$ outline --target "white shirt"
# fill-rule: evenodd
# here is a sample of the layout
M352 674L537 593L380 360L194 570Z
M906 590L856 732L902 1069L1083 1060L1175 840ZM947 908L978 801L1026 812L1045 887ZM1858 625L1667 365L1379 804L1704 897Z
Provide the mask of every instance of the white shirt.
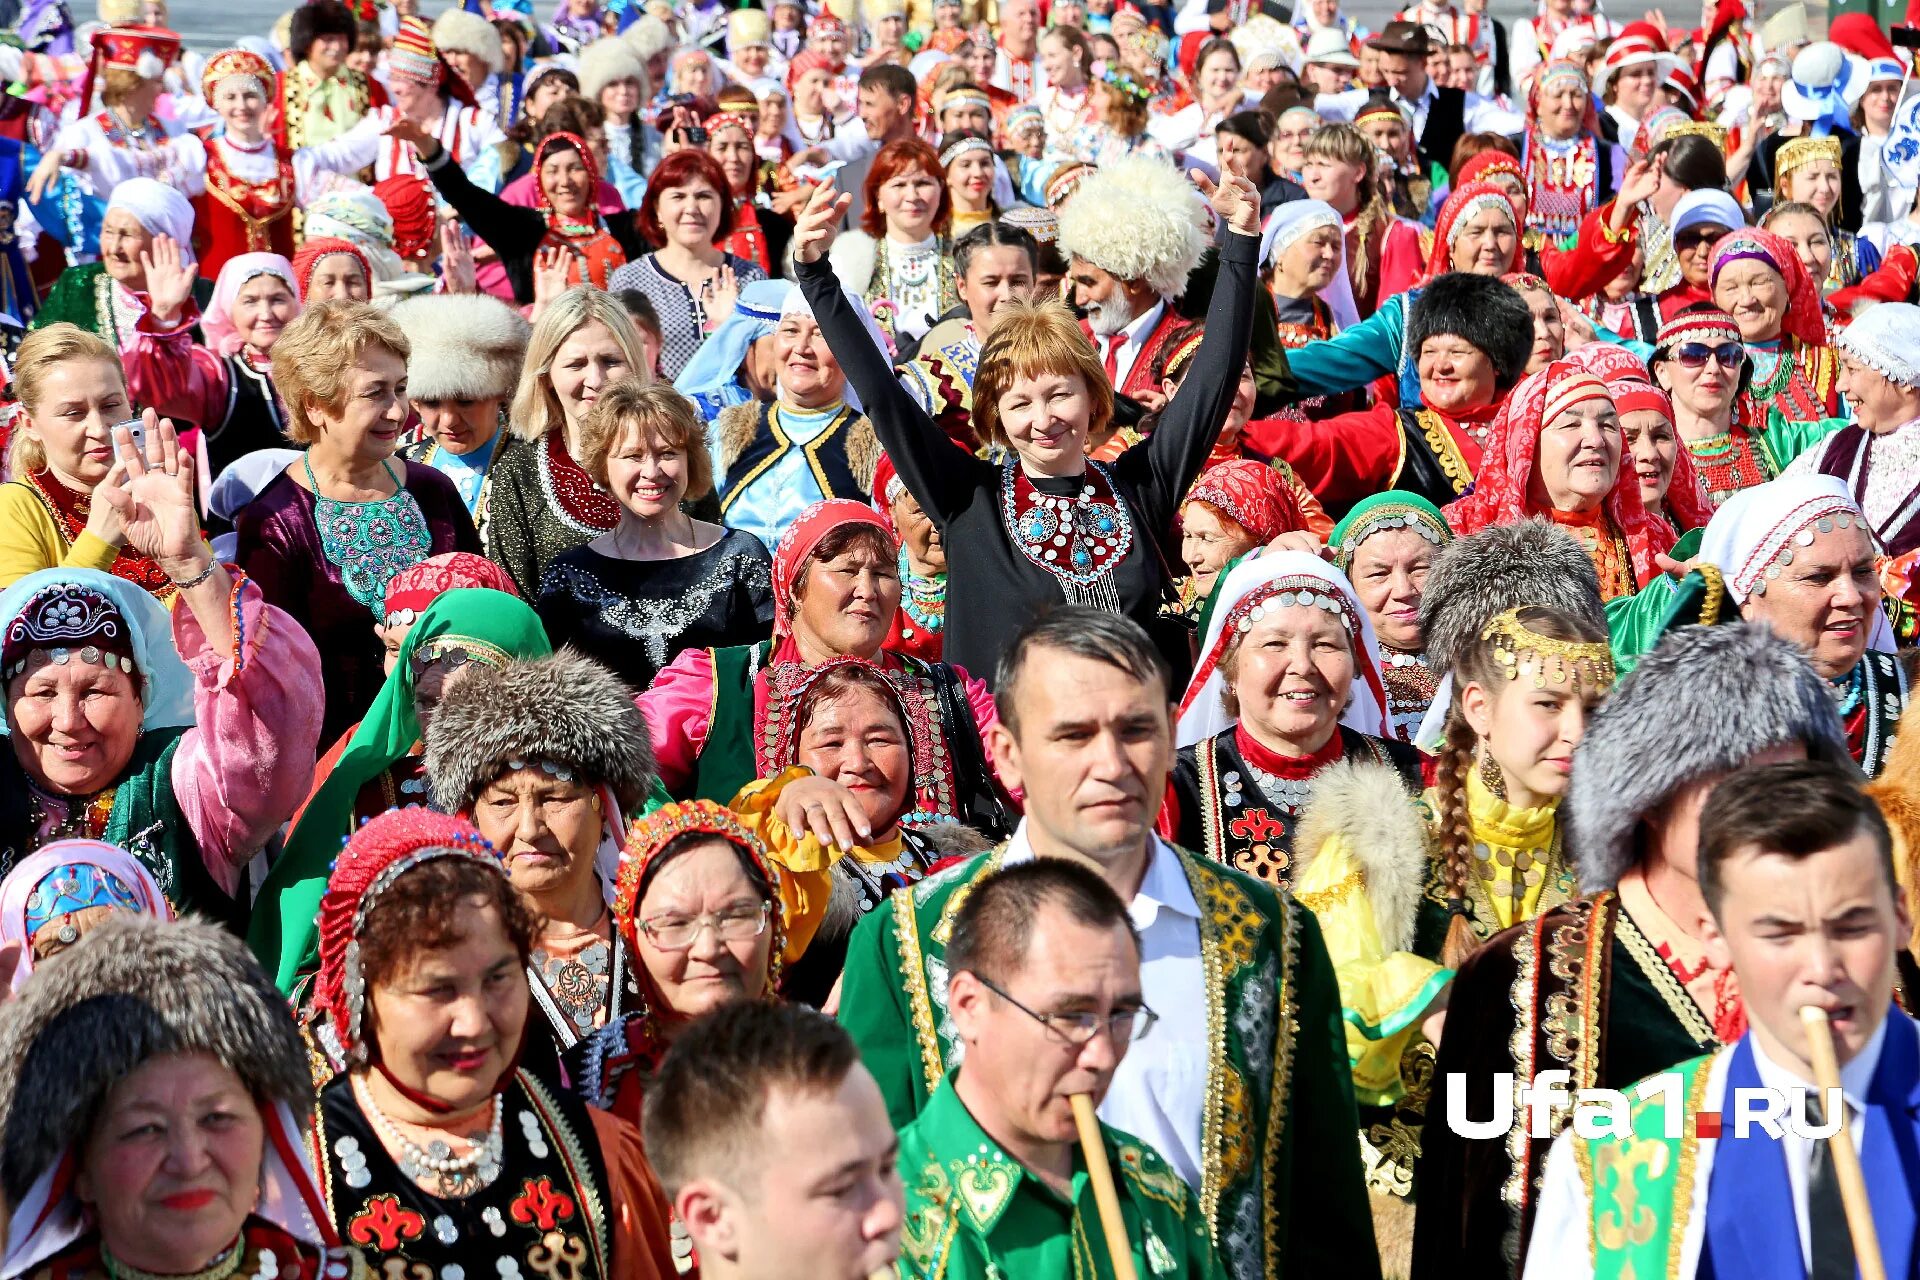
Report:
M1097 338L1098 349L1104 364L1109 343L1118 341L1119 345L1115 353L1113 383L1116 390L1125 384L1148 336L1152 333L1164 314L1166 303L1162 298L1153 308L1139 316L1117 335Z
M1915 516L1916 503L1910 500L1920 484L1920 419L1880 432L1871 433L1866 445L1870 461L1861 507L1882 542ZM1824 444L1803 450L1781 474L1796 477L1820 474L1826 451ZM1839 477L1852 485L1851 459L1843 458Z
M1525 118L1476 93L1464 93L1463 132L1488 132L1511 136L1523 133L1526 127ZM1350 122L1355 114L1372 96L1372 90L1362 87L1338 93L1316 95L1314 109L1328 120ZM1393 101L1414 113L1416 139L1424 135L1430 108L1438 95L1438 85L1430 79L1418 102L1410 102L1395 91L1392 95Z
M1200 910L1176 851L1151 835L1148 863L1128 911L1140 938L1142 998L1159 1017L1148 1037L1132 1044L1116 1070L1098 1113L1101 1121L1149 1143L1197 1191L1202 1184L1202 1120L1208 1080L1209 1041L1204 967L1201 961ZM1009 842L1003 864L1009 866L1034 858L1024 818Z
M1590 1280L1594 1273L1591 1241L1592 1207L1572 1149L1571 1126L1555 1139L1546 1163L1538 1212L1528 1247L1524 1280ZM1682 1280L1695 1274L1704 1238L1706 1200L1717 1142L1703 1139L1697 1146L1692 1188L1675 1193L1693 1198L1682 1241L1677 1275ZM1840 1068L1841 1087L1849 1109L1849 1130L1857 1149L1864 1138L1866 1097L1887 1035L1885 1018L1858 1055ZM1779 1140L1788 1175L1804 1266L1812 1265L1807 1202L1807 1185L1812 1154L1810 1141L1787 1130ZM1751 1041L1756 1071L1763 1087L1782 1092L1810 1087L1807 1081L1769 1058L1756 1038ZM1732 1049L1721 1050L1712 1065L1704 1103L1705 1109L1726 1111L1726 1075ZM1905 1015L1894 1009L1888 1017Z

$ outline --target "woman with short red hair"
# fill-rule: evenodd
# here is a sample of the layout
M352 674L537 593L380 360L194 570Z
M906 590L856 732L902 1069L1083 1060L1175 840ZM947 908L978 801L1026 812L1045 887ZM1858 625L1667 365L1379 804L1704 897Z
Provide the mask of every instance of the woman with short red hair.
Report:
M843 235L831 251L835 271L847 289L863 297L882 328L898 345L921 337L940 317L959 303L950 240L951 199L938 153L922 139L905 139L884 145L875 156L865 182L860 232Z
M703 150L681 150L665 157L653 172L637 214L640 232L660 248L625 264L611 276L610 290L635 289L649 297L659 318L662 343L657 369L662 379L674 379L714 326L730 313L742 285L766 278L759 265L725 251L719 246L733 231L735 212L729 183L720 163Z

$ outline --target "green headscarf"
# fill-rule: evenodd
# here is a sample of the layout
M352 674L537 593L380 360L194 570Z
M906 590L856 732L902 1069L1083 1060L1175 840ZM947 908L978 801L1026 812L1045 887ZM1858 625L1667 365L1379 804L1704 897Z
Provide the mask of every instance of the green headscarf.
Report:
M507 660L546 657L553 651L537 613L517 597L490 589L466 588L449 591L436 598L415 623L399 649L396 664L335 767L312 798L267 877L254 907L248 942L283 992L291 994L301 974L315 967L316 919L332 863L352 829L353 807L362 786L410 752L422 735L415 709L414 654L432 640L438 647L463 646L472 658L502 666Z
M1375 494L1359 502L1335 526L1329 543L1336 565L1350 575L1353 557L1359 545L1375 534L1392 529L1415 528L1437 548L1449 543L1454 537L1439 508L1418 494L1396 490Z

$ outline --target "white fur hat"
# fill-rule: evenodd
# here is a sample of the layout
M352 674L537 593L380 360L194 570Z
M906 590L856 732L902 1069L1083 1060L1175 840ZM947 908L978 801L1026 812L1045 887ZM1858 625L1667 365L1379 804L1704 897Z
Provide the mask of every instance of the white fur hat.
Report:
M624 41L644 62L676 46L678 42L671 28L659 18L650 13L631 23L617 39Z
M1080 184L1073 200L1060 212L1060 247L1065 256L1082 258L1121 280L1143 280L1164 297L1177 297L1184 291L1186 280L1203 255L1207 242L1201 196L1188 180L1164 160L1131 155L1106 166Z
M434 22L431 31L434 44L441 53L453 51L466 52L480 59L493 75L500 73L505 65L498 32L492 24L478 14L455 8L442 13Z
M591 102L597 102L604 87L632 77L640 82L643 100L651 93L651 86L643 58L627 41L619 37L606 37L588 44L580 52L578 70L582 97Z
M401 301L390 313L409 339L408 392L415 399L503 399L512 395L519 377L531 328L516 308L491 295L424 294Z

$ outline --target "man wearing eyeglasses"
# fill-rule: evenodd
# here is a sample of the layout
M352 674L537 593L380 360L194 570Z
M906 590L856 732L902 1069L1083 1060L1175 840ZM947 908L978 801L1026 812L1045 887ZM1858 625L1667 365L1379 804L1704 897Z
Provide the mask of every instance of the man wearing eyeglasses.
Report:
M1125 904L1140 939L1137 996L1160 1016L1152 1033L1106 1067L1100 1118L1149 1147L1194 1191L1228 1274L1237 1280L1320 1275L1378 1277L1379 1263L1355 1134L1357 1122L1335 978L1312 914L1258 880L1164 843L1152 831L1174 759L1167 671L1146 632L1116 613L1062 606L1024 627L1002 656L995 686L1001 720L991 739L999 778L1024 792L1025 818L1009 842L987 854L893 894L888 907L865 916L851 939L838 1010L901 1128L928 1109L952 1067L973 1054L958 1007L962 993L993 994L951 957L959 917L986 877L1002 867L1061 860L1092 867ZM1023 1018L1012 1001L1055 1014L989 968L983 976L1011 993L1000 1012Z
M1072 1113L1073 1095L1105 1098L1117 1067L1156 1019L1142 997L1140 942L1126 905L1095 870L1076 862L1047 857L998 870L978 880L954 919L948 949L948 1009L965 1054L934 1092L919 1117L901 1131L899 1167L907 1198L901 1253L914 1274L938 1280L996 1276L1111 1275L1111 1255ZM1121 1129L1100 1126L1136 1275L1213 1277L1222 1274L1196 1194L1151 1146Z

